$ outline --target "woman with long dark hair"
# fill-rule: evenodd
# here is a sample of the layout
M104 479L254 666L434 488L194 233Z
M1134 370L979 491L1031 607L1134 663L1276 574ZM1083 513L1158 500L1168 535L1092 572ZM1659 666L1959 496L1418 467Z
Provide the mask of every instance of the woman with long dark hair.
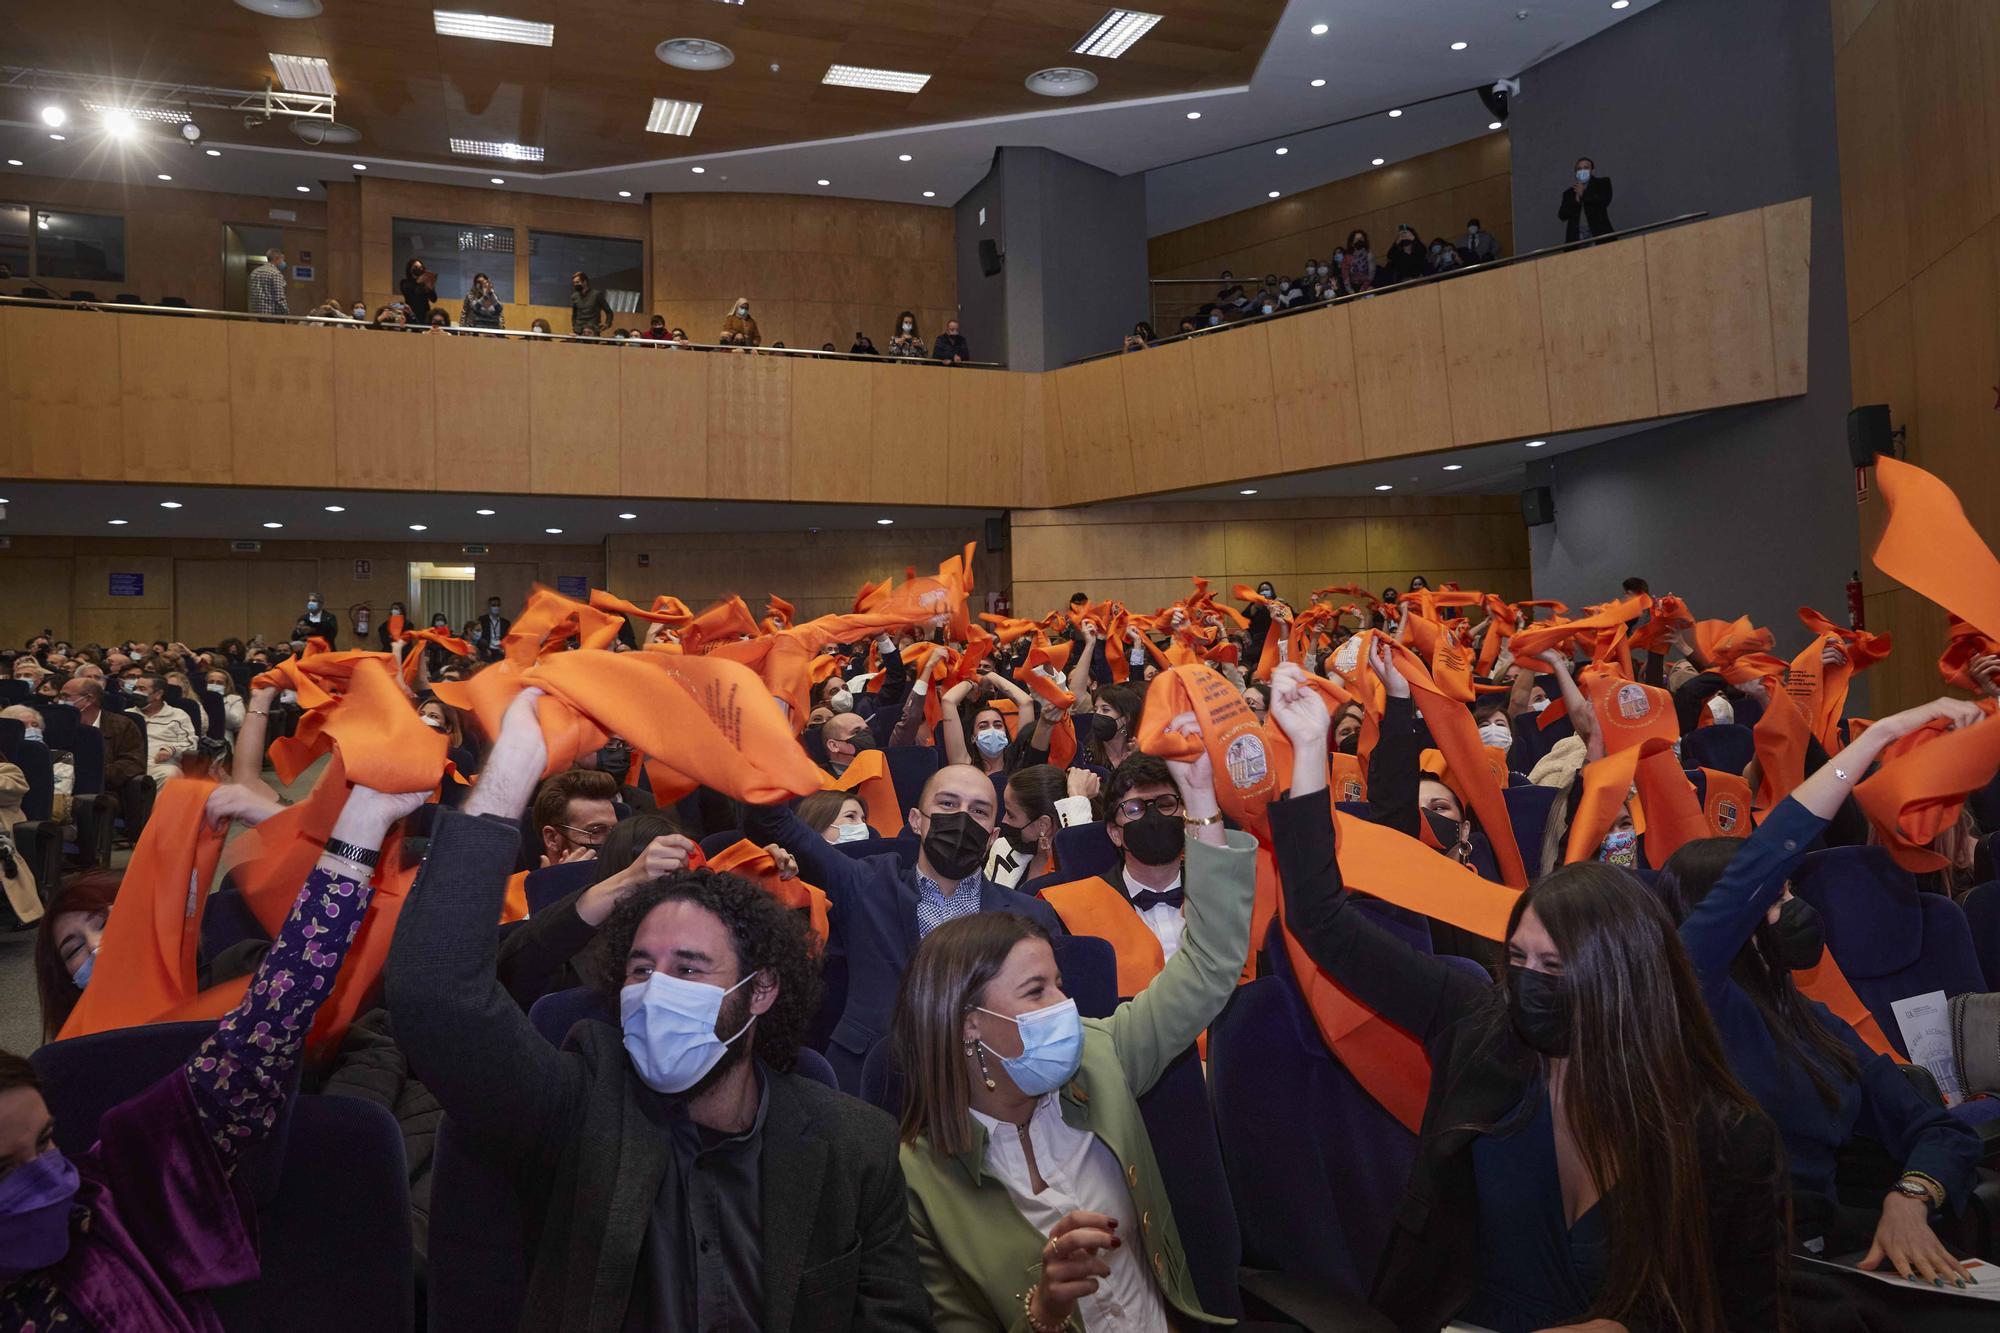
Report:
M1188 821L1185 942L1151 985L1107 1019L1082 1020L1063 991L1048 937L1034 921L1007 913L981 913L946 923L927 935L904 977L890 1039L909 1086L900 1126L911 1226L937 1326L957 1330L1055 1329L1106 1326L1155 1329L1221 1322L1201 1308L1136 1101L1211 1022L1231 994L1248 949L1255 847L1246 833L1223 833L1210 761L1171 765ZM1175 732L1193 729L1191 714L1169 724Z
M1691 1332L1778 1327L1784 1234L1776 1131L1733 1077L1670 917L1631 875L1599 862L1566 865L1521 893L1507 923L1507 971L1496 986L1416 949L1351 907L1340 876L1324 760L1330 715L1295 664L1275 672L1272 714L1295 748L1291 796L1268 807L1289 927L1318 967L1373 1012L1423 1041L1433 1072L1416 1157L1370 1300L1401 1329L1429 1333L1455 1317L1504 1333L1525 1333L1595 1319L1601 1329L1645 1328Z
M95 868L67 876L53 895L37 928L34 957L36 981L44 1041L53 1041L65 1023L94 972L95 960L108 915L122 883L122 871Z
M1942 699L1876 722L1769 812L1750 839L1710 838L1687 843L1667 860L1654 889L1676 921L1735 1072L1777 1125L1786 1149L1797 1245L1831 1255L1866 1250L1861 1267L1873 1269L1887 1260L1901 1276L1962 1284L1967 1274L1929 1227L1931 1212L1963 1209L1975 1184L1982 1148L1976 1132L1919 1096L1891 1059L1870 1049L1847 1024L1797 990L1791 972L1819 964L1825 935L1816 910L1788 890L1787 879L1887 745L1934 721L1960 727L1977 724L1984 714L1972 702ZM1858 1134L1884 1144L1905 1169L1878 1209L1844 1208L1836 1198L1835 1169L1838 1150ZM1926 1312L1899 1308L1880 1327L1924 1328Z

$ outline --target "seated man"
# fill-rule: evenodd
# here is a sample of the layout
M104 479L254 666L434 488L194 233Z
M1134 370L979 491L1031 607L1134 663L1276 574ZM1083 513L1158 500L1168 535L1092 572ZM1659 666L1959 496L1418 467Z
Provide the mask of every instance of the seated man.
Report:
M104 791L115 800L126 785L147 771L146 738L140 727L122 712L108 712L103 709L105 690L103 680L80 676L65 683L61 692L62 701L76 708L82 725L100 730L103 738L105 753Z
M542 847L541 866L561 864L591 857L618 821L615 801L620 787L616 775L600 769L573 768L549 777L536 792L531 816Z
M600 987L620 1011L622 1032L600 1023L577 1024L560 1051L539 1037L495 977L495 931L503 886L522 837L518 820L548 759L530 688L515 698L480 779L461 812L443 811L399 921L388 967L388 997L398 1039L449 1115L515 1183L531 1240L523 1328L588 1328L928 1330L930 1313L910 1237L894 1122L877 1110L790 1072L819 990L806 930L772 897L750 881L711 872L673 874L632 893L606 920Z
M823 890L830 899L832 943L844 947L850 968L846 1007L826 1053L844 1089L858 1089L862 1064L870 1048L887 1033L900 980L921 939L943 922L983 911L1006 911L1030 917L1052 933L1062 933L1061 921L1047 904L993 884L980 872L998 825L999 807L991 780L979 769L966 765L947 765L932 775L904 823L922 841L914 868L906 869L894 852L855 860L829 843L786 806L746 806L745 835L758 844L778 843L797 860L801 878Z
M197 748L199 738L185 711L166 703L166 678L157 674L140 676L136 692L142 699L141 709L146 731L147 774L156 788L181 774L180 760Z

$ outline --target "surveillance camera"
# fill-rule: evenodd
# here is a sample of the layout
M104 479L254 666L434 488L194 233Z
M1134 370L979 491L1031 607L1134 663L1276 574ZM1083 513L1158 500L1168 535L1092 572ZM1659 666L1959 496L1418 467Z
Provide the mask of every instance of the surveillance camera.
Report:
M1508 118L1512 98L1519 94L1520 84L1518 79L1500 79L1490 86L1478 89L1477 93L1482 103L1496 120L1504 123Z
M1521 84L1519 78L1504 78L1499 80L1493 85L1493 89L1496 93L1503 92L1511 97L1518 97L1521 90Z

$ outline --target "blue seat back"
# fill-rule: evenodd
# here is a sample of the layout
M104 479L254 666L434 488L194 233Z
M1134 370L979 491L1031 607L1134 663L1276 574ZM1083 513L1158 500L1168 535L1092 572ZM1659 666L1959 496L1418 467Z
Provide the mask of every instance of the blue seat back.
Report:
M101 736L96 730L72 723L69 729L61 733L47 724L45 719L45 738L52 747L71 753L73 770L73 793L80 797L99 794L104 791L106 756Z
M519 1199L503 1171L446 1114L439 1123L434 1149L427 1258L427 1326L431 1333L463 1333L464 1329L504 1330L518 1328L525 1295L527 1264Z
M885 748L889 774L899 803L904 812L919 805L923 785L939 770L941 751L935 746L898 746Z
M224 950L245 940L270 939L268 934L230 879L226 877L224 885L209 897L203 911L200 927L200 949L203 960L211 960Z
M1741 775L1755 756L1754 735L1751 727L1737 722L1696 728L1682 737L1680 754L1684 765L1714 769L1723 772Z
M802 1077L810 1079L832 1089L838 1090L838 1083L832 1066L821 1053L809 1047L801 1047L797 1052L794 1072Z
M225 740L227 736L227 715L223 697L203 687L196 698L205 718L203 733L210 740Z
M579 986L546 994L537 999L529 1009L529 1018L536 1031L554 1046L561 1047L569 1031L579 1022L593 1019L615 1025L619 1017L592 987Z
M21 808L24 819L33 821L48 820L52 815L55 790L52 754L43 741L18 740L12 751L13 762L21 769L29 789L23 797Z
M1162 1184L1185 1247L1191 1277L1204 1310L1212 1314L1239 1318L1243 1313L1238 1285L1242 1241L1199 1054L1192 1046L1174 1060L1154 1085L1137 1099L1160 1170Z
M1120 863L1120 853L1110 839L1102 820L1056 829L1053 842L1055 858L1067 879L1073 880L1103 874L1116 868Z
M729 829L709 834L701 838L698 843L704 857L714 857L743 838L741 830Z
M904 1104L906 1083L901 1069L894 1057L890 1038L884 1037L877 1040L864 1057L858 1094L861 1098L892 1116L900 1119Z
M1062 981L1064 993L1076 1001L1079 1013L1085 1017L1108 1018L1118 1005L1116 952L1109 941L1097 937L1074 935L1060 935L1052 938L1052 949Z
M1562 790L1550 786L1529 784L1504 788L1503 797L1518 849L1531 880L1540 872L1539 860L1545 832L1555 802Z
M1972 889L1961 901L1967 920L1975 955L1980 964L1986 991L2000 991L2000 879L1981 884Z
M10 678L0 678L0 706L8 706L27 703L33 695L33 689L29 680Z
M601 869L593 859L538 868L529 872L525 881L524 888L530 915L541 911L569 894L596 882Z

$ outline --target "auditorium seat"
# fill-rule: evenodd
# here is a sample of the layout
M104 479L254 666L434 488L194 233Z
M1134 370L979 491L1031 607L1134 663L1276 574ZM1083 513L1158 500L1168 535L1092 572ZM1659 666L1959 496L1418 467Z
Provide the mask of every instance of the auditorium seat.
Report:
M1052 937L1052 949L1065 995L1075 1000L1080 1014L1088 1018L1107 1018L1118 1005L1116 952L1110 942L1097 937L1071 934Z
M1979 961L1986 991L2000 991L2000 880L1980 884L1969 891L1961 901L1972 939L1975 955Z
M1701 726L1683 736L1679 755L1685 767L1714 769L1718 771L1741 775L1755 756L1754 734L1751 727L1738 723Z
M713 857L743 838L740 830L729 829L707 835L699 840L698 844L704 857Z
M940 750L934 746L897 746L885 748L887 764L898 802L904 810L919 808L923 786L940 766Z
M519 1203L500 1166L482 1153L449 1114L440 1118L433 1153L426 1284L427 1329L432 1333L464 1333L468 1330L505 1330L518 1328L525 1292L527 1263Z
M1516 842L1531 879L1539 872L1537 860L1555 801L1562 795L1562 789L1550 786L1530 784L1523 786L1511 786L1503 790L1503 799Z
M95 302L100 299L95 292L82 289L77 289L70 292L67 300L81 302Z
M1160 1170L1161 1181L1185 1247L1189 1273L1205 1311L1213 1314L1242 1317L1238 1275L1241 1257L1241 1235L1222 1160L1221 1150L1198 1050L1192 1046L1178 1056L1138 1102Z
M43 742L26 740L21 722L0 718L0 749L10 756L25 778L28 788L21 801L22 818L11 831L15 849L25 863L44 901L55 892L61 877L66 828L52 819L55 792L53 760L49 747Z
M1109 838L1103 821L1092 822L1056 829L1053 842L1056 860L1063 868L1065 875L1072 879L1104 874L1116 868L1120 862L1119 851Z
M569 894L595 883L601 869L593 859L537 868L527 873L524 888L530 915L540 912Z
M196 701L205 716L199 733L211 741L226 741L228 737L226 715L223 697L203 688L196 696Z
M0 706L8 706L28 703L33 693L30 682L23 679L7 678L0 680Z
M232 877L226 876L223 885L207 898L200 926L200 955L203 961L211 961L223 951L247 940L269 940L269 935L235 885Z
M1836 847L1807 855L1792 878L1793 891L1819 911L1825 924L1827 946L1842 972L1895 1047L1908 1056L1892 1006L1895 1001L1935 991L1951 996L1987 989L1964 909L1943 895L1919 892L1914 877L1897 865L1882 846Z

